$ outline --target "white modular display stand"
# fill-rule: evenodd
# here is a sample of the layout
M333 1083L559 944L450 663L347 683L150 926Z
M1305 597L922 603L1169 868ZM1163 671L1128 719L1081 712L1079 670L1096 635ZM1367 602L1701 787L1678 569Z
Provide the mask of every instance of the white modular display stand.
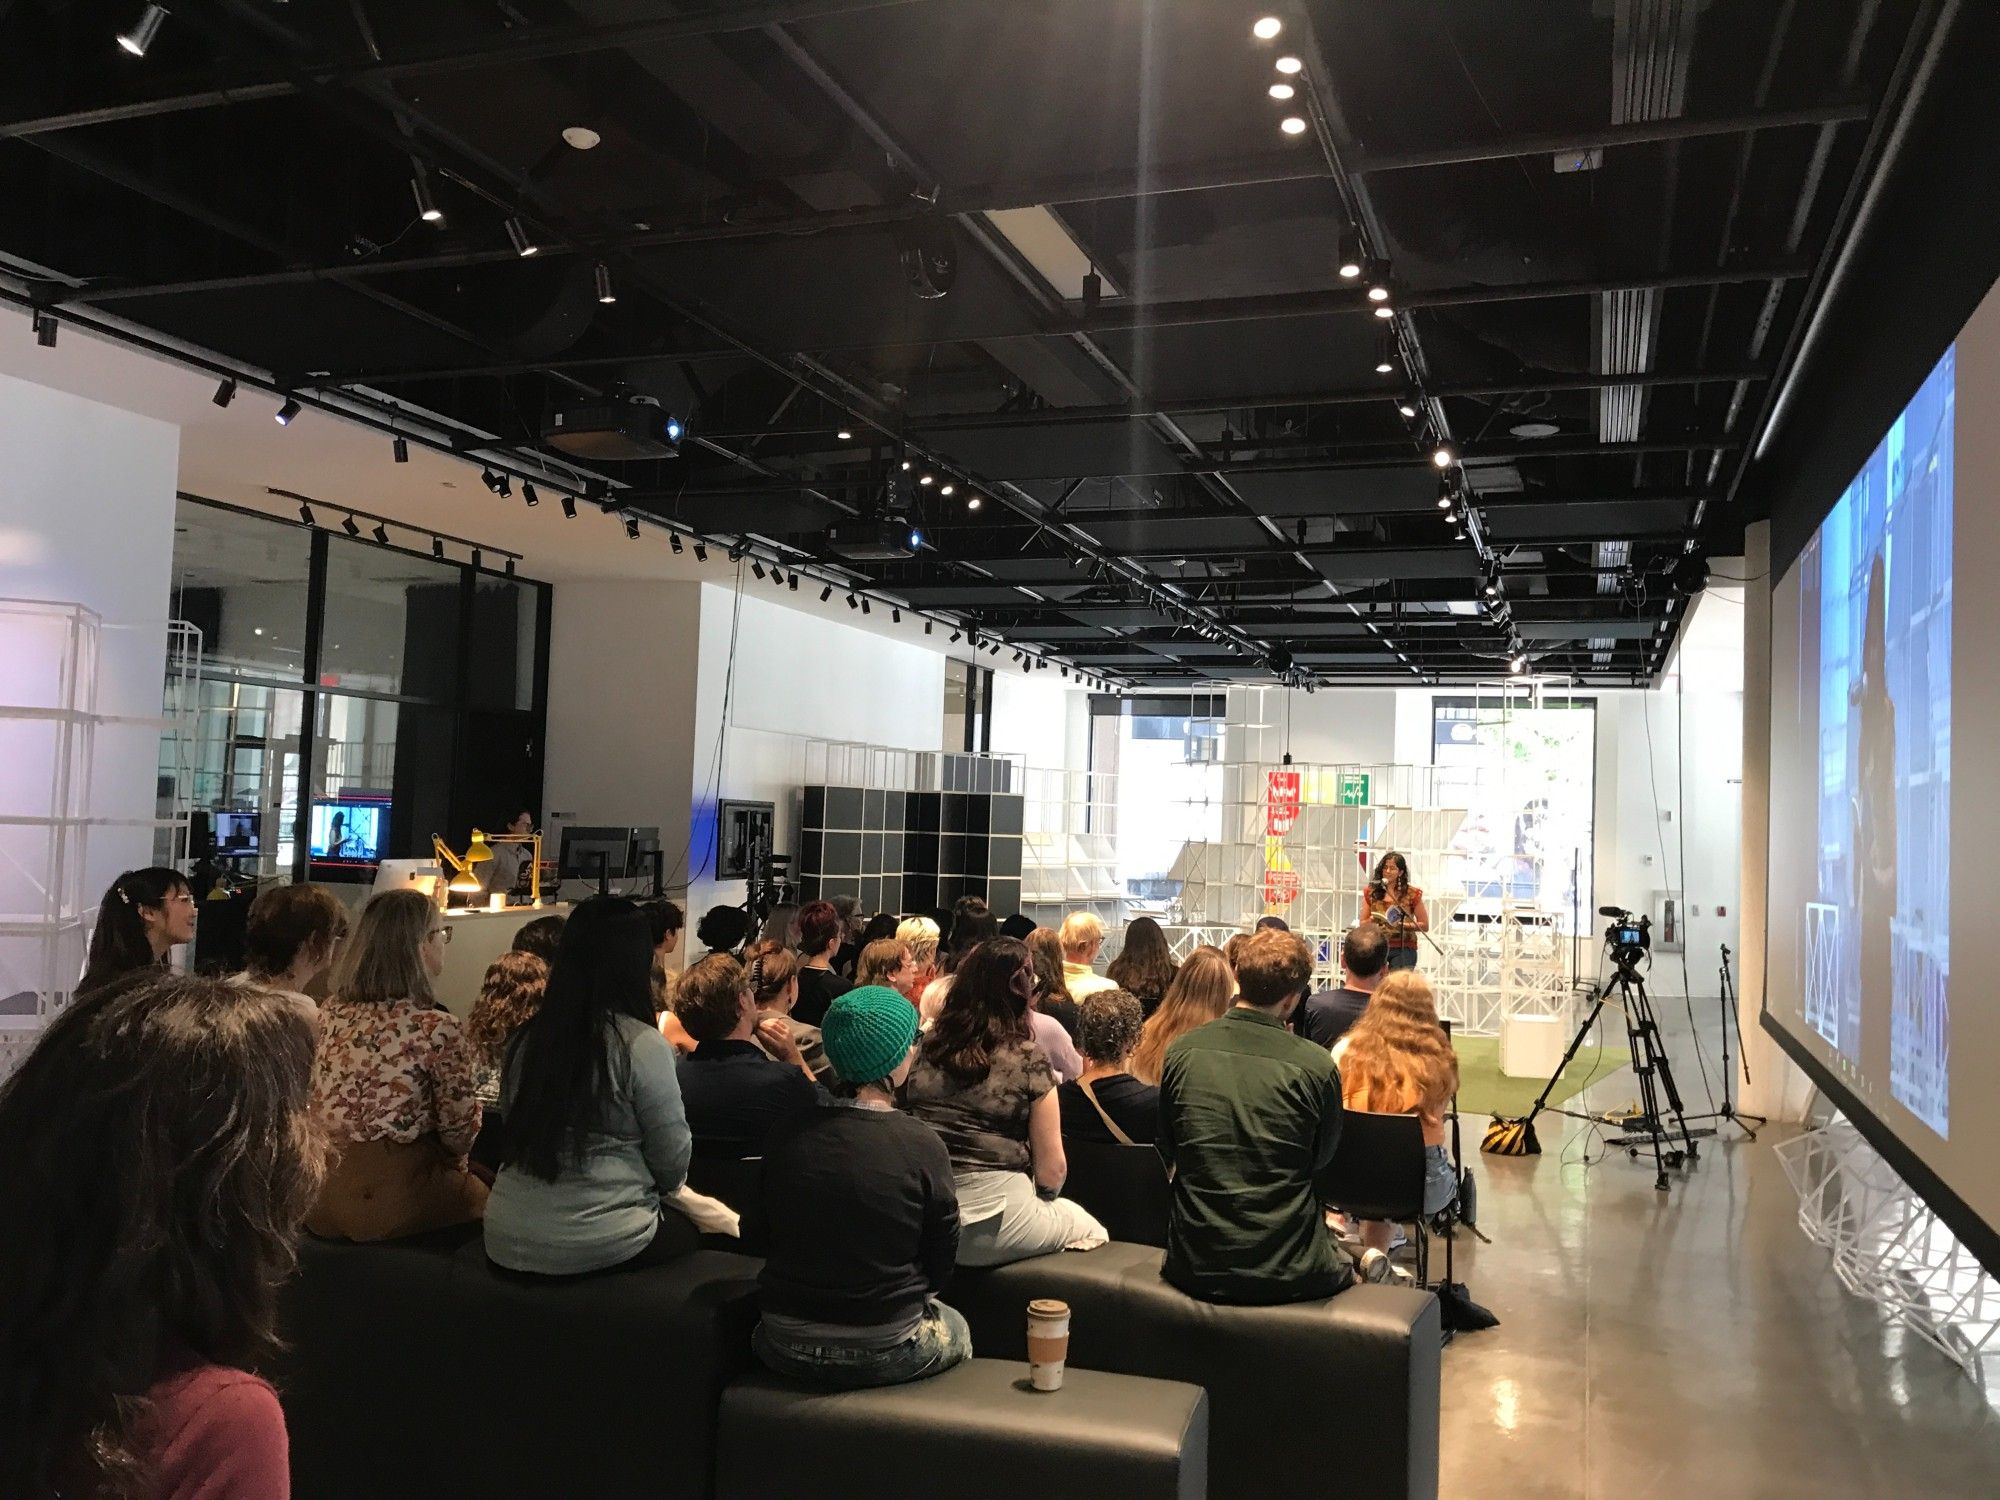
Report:
M1103 921L1107 934L1106 957L1114 956L1125 919L1125 893L1119 882L1115 828L1117 805L1116 778L1103 773L1059 769L1027 768L1020 773L1025 799L1021 911L1044 926L1058 927L1066 913L1089 910Z

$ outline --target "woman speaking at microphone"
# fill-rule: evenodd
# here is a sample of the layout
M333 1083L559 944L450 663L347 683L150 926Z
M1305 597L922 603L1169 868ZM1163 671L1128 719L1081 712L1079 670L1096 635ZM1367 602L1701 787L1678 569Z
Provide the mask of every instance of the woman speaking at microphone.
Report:
M1375 922L1388 930L1388 970L1413 969L1417 962L1418 933L1427 932L1430 924L1422 890L1409 884L1407 864L1402 854L1391 850L1382 855L1362 893L1358 922Z

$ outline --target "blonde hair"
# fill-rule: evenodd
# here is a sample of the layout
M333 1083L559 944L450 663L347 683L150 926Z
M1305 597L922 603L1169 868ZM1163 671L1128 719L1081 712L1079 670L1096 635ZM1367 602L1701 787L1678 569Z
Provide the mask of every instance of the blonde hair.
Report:
M422 955L423 946L439 916L429 896L407 887L376 894L364 906L350 942L343 951L329 990L342 1000L370 1003L410 1000L421 1006L435 1005L435 997Z
M779 1001L801 966L797 955L778 940L764 940L753 945L745 955L744 966L747 980L758 1008L768 1008Z
M1349 1108L1382 1113L1435 1112L1442 1109L1456 1091L1459 1077L1458 1063L1449 1038L1438 1021L1431 984L1416 970L1399 970L1384 980L1347 1034L1340 1064L1344 1105Z
M1100 918L1090 911L1076 911L1066 915L1061 925L1060 938L1065 954L1076 952L1102 940L1104 936L1104 927Z
M908 947L912 960L921 968L935 964L941 933L937 923L929 917L913 916L901 920L894 936Z
M1236 994L1235 978L1220 950L1203 944L1184 960L1155 1013L1146 1021L1128 1071L1144 1083L1159 1085L1165 1054L1170 1044L1181 1036L1223 1016L1229 1010Z

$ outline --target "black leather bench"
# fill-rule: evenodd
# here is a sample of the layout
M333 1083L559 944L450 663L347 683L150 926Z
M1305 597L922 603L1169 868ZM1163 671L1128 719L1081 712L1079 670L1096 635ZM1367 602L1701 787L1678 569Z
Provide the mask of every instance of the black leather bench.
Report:
M865 1497L870 1500L1028 1500L1048 1496L1114 1497L1118 1500L1200 1500L1207 1494L1207 1406L1203 1391L1191 1384L1070 1369L1059 1392L1030 1390L1026 1364L976 1357L930 1380L844 1393L812 1393L762 1373L736 1380L722 1397L717 1500L775 1500L779 1497Z
M1069 1368L1151 1376L1202 1385L1209 1393L1210 1500L1267 1500L1273 1496L1348 1493L1380 1500L1430 1500L1437 1495L1441 1327L1437 1301L1429 1292L1360 1284L1330 1299L1272 1307L1228 1307L1191 1299L1161 1279L1162 1251L1115 1241L1095 1251L1049 1255L986 1270L959 1270L945 1298L968 1318L978 1355L1011 1360L1025 1359L1025 1308L1035 1298L1057 1298L1071 1304Z

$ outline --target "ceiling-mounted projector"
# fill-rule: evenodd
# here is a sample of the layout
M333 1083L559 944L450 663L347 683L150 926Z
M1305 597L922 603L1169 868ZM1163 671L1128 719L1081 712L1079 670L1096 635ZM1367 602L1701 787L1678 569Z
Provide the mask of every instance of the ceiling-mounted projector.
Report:
M920 526L910 520L878 515L837 521L826 528L825 539L827 546L842 557L862 561L884 561L910 558L922 549L925 539Z
M638 395L615 395L584 405L559 410L543 433L544 439L559 450L579 458L594 461L624 461L677 457L685 429L680 419L665 410L656 398Z

